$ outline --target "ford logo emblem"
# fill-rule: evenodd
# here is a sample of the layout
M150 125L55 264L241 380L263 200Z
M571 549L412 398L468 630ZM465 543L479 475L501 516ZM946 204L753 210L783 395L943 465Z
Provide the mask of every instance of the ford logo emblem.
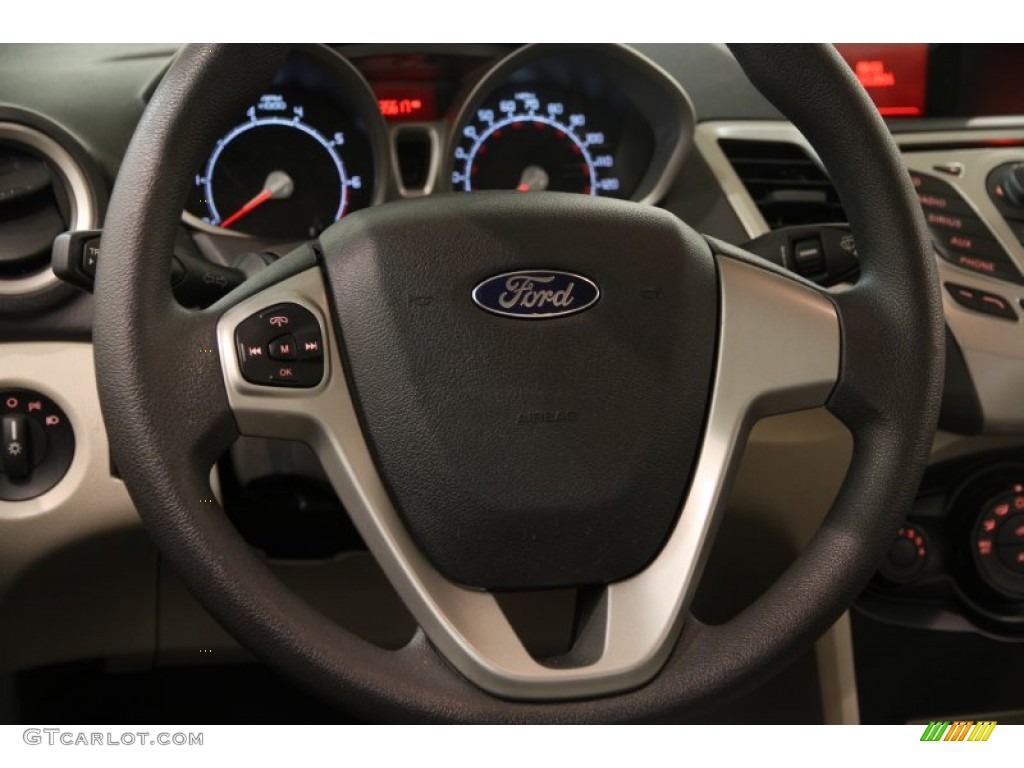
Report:
M527 319L548 319L580 312L594 305L600 297L600 290L594 282L574 273L551 270L531 270L505 273L491 277L477 285L472 293L473 301L484 310L499 315Z

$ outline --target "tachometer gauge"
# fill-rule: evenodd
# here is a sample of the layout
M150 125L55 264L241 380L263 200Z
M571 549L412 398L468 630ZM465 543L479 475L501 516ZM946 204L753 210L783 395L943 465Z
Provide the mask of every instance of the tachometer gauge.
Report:
M585 111L569 108L564 101L556 98L546 99L531 90L520 90L494 99L480 107L462 129L461 142L455 147L452 180L454 189L465 191L506 189L524 192L555 191L618 196L621 185L615 170L615 156L599 124L591 124Z
M186 203L185 222L196 229L233 235L247 235L269 243L292 243L317 237L322 231L350 212L384 201L389 164L386 129L371 88L355 67L335 51L322 45L297 45L265 91L209 149L206 159L194 172L194 182Z
M348 130L322 131L307 122L305 105L283 93L264 94L248 111L246 120L233 128L217 142L202 171L195 176L196 197L193 204L200 219L213 226L262 236L299 239L314 237L352 208L366 204L366 195L360 195L368 181L357 170L348 168L344 157Z

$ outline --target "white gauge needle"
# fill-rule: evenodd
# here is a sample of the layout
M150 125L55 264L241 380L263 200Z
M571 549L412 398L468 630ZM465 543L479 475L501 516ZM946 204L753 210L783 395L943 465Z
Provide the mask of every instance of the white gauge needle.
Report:
M283 171L276 170L269 173L264 184L262 191L243 205L235 212L220 223L220 228L227 228L244 216L270 199L287 199L294 193L294 183L290 176Z

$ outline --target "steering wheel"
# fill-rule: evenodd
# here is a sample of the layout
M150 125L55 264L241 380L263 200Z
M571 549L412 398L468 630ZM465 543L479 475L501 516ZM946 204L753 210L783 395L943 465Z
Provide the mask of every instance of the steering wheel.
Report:
M687 718L721 697L749 688L805 650L848 607L873 573L916 492L936 426L944 357L943 317L933 257L920 209L894 142L865 93L831 46L736 46L733 53L752 81L810 140L838 188L858 244L862 272L855 285L830 292L696 232L662 209L581 196L502 193L447 196L373 208L351 215L206 310L186 310L173 301L168 266L190 175L226 120L272 79L287 51L281 46L201 45L182 49L149 104L125 156L109 207L96 286L95 349L102 406L117 464L149 533L206 608L246 647L308 689L374 719L573 722ZM312 446L367 545L420 626L412 642L396 652L372 646L332 623L283 586L212 501L209 469L239 434L303 440ZM687 612L749 427L761 416L825 406L853 433L854 450L847 476L830 512L806 549L760 598L723 626L704 625ZM528 653L493 596L497 590L550 588L588 584L589 603L572 649L559 658L538 660ZM250 345L288 329L309 354L291 365L267 368Z

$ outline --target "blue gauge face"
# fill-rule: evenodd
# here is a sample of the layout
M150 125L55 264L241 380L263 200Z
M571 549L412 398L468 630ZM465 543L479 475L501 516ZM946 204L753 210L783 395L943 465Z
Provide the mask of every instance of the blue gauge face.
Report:
M348 158L370 156L351 146L353 138L358 145L360 136L340 119L334 120L337 130L321 130L323 119L315 127L305 100L294 90L265 94L247 112L246 119L218 140L200 173L195 175L195 189L187 210L211 226L273 239L294 240L313 238L352 209L368 204L369 186L364 169L354 168Z
M453 188L464 191L490 190L555 191L597 195L619 196L620 181L615 171L615 158L605 134L598 126L589 125L586 112L569 109L562 100L543 99L534 92L522 90L503 97L490 99L474 113L461 129L461 140L455 149L452 176Z

